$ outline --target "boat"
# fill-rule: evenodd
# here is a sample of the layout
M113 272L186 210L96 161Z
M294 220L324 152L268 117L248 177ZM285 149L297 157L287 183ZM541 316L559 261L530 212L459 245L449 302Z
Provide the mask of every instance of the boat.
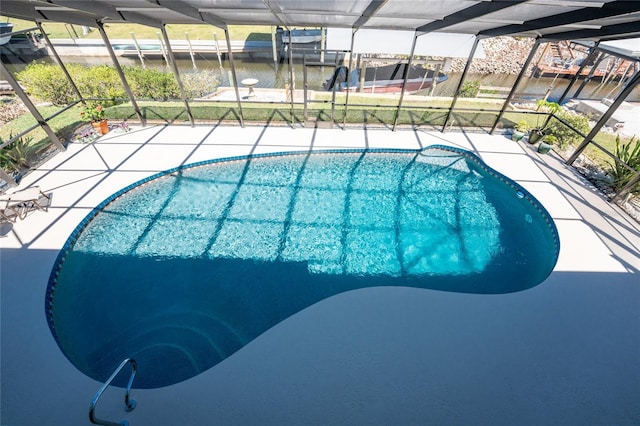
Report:
M291 31L287 30L284 30L281 35L283 43L290 43L290 39L293 44L299 44L320 42L322 37L322 29L292 29Z
M346 91L366 93L401 93L403 86L405 68L409 65L405 63L397 63L395 64L365 68L364 75L364 81L361 87L361 69L356 69L350 72L346 66L338 66L332 76L322 84L326 90L333 90L335 86L337 91ZM441 83L447 80L448 76L441 72L436 73L434 70L411 65L408 72L405 89L405 93L415 93L431 87L434 83L434 77L436 84ZM348 74L348 83L346 78Z
M8 32L0 38L6 39L6 42L0 44L0 56L3 63L14 64L27 63L32 60L43 57L48 56L48 51L45 44L41 40L39 35L33 32L19 32L12 36L10 32Z
M12 33L13 29L13 24L11 23L0 23L0 45L4 45L10 41L11 37L10 33Z

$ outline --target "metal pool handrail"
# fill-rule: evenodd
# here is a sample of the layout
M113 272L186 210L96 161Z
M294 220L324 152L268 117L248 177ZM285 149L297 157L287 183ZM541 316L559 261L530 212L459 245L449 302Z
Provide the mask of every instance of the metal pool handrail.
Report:
M89 418L91 423L106 426L128 426L129 424L128 420L123 420L118 423L108 421L96 418L94 412L98 401L102 394L124 367L127 363L131 363L132 369L131 375L126 388L125 400L126 410L127 412L131 412L136 406L136 401L130 398L130 392L137 369L137 364L135 360L131 358L124 359L94 396L91 402L89 413Z

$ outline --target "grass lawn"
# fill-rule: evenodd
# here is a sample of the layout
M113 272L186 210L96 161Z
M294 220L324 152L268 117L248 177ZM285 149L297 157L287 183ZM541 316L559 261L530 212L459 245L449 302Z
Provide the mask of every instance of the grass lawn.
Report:
M167 33L170 39L185 39L185 33L188 32L188 37L192 40L213 40L213 33L217 36L218 40L225 40L225 35L222 29L206 24L196 25L171 24L166 26ZM157 39L159 29L138 24L122 23L111 23L104 26L109 39L131 39L131 31L137 39ZM94 28L86 36L82 36L82 27L77 25L44 22L42 26L50 38L75 38L77 34L80 38L93 39L101 39L99 32ZM272 26L229 26L230 40L256 40L271 41ZM14 19L8 21L14 24L14 31L36 27L33 22Z
M80 119L79 110L74 107L49 120L49 124L56 134L61 134L69 130L82 124L82 120ZM36 124L34 117L28 112L16 119L0 127L0 140L8 140L11 136L19 133ZM43 117L46 118L61 110L61 107L53 106L41 106L37 109ZM47 138L46 134L39 126L26 136L33 138L34 142Z
M337 94L333 117L336 122L379 124L389 126L396 120L398 100L386 95L373 97L350 94L348 107L345 113L344 101L345 93ZM429 126L439 128L443 126L451 98L407 97L403 103L403 107L397 119L398 125ZM491 128L496 118L501 105L500 101L484 102L463 98L458 100L449 122L455 128ZM172 123L189 123L182 101L137 101L143 114L149 122ZM190 107L195 120L201 122L230 122L239 123L239 113L236 102L191 102ZM257 102L241 104L246 122L290 122L292 118L291 105L287 103L263 104ZM78 108L72 108L49 120L52 129L63 139L69 139L74 129L82 125ZM307 118L313 121L326 122L331 121L331 94L320 92L316 98L320 102L308 104ZM37 123L30 113L25 114L0 128L0 139L5 140ZM510 128L519 121L526 120L532 128L544 121L534 115L515 111L507 111L497 128ZM137 118L130 104L125 103L105 109L107 118L117 121L128 119L136 123ZM593 146L584 153L605 169L609 169L612 159L606 154ZM616 135L600 132L595 140L611 152L615 152ZM38 127L25 136L34 144L42 144L47 138L45 132ZM303 105L295 104L293 112L293 121L300 124L305 121ZM39 111L45 118L59 111L61 107L51 106L40 106ZM623 143L631 138L623 138Z

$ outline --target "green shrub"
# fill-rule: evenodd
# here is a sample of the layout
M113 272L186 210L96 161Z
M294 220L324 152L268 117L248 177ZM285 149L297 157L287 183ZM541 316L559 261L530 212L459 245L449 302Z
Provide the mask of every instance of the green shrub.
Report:
M200 97L215 92L215 91L219 85L219 81L216 72L212 70L193 70L182 73L181 77L187 98L191 99Z
M68 64L67 69L78 89L85 98L95 98L111 100L100 102L105 108L117 104L119 99L125 99L127 96L121 81L114 67L107 65L86 66L78 64ZM71 85L66 78L61 68L56 64L35 63L28 66L21 72L17 74L17 79L33 94L41 100L50 102L56 105L66 105L77 99ZM146 69L124 66L123 71L136 99L167 100L180 98L180 92L176 81L172 73L150 68ZM205 75L197 77L203 82L210 82L209 86L203 85L199 92L194 87L196 83L189 86L193 93L200 93L204 90L214 91L207 88L218 85L217 80Z
M566 147L580 143L584 139L583 136L576 132L559 120L553 117L549 122L545 129L546 133L550 135L554 135L558 141L558 145L561 149L565 149ZM586 117L566 110L560 110L555 116L567 123L576 130L586 135L590 130L589 121Z
M141 99L161 100L180 99L179 87L172 73L166 72L158 69L150 68L145 69L132 67L124 67L123 71L128 82L136 98Z
M480 82L476 80L472 80L464 82L460 91L460 97L464 97L471 98L476 97L479 92L480 88Z
M25 86L29 92L41 100L50 102L55 105L66 105L76 100L77 96L62 70L57 64L34 63L29 65L15 76ZM121 98L125 96L125 92L114 68L104 65L93 66L89 67L74 63L65 65L68 71L81 94L88 98Z
M16 74L17 79L27 90L33 96L43 101L48 101L55 105L65 105L73 101L76 96L71 85L60 67L56 65L41 63L31 63L24 70Z
M71 74L82 95L89 98L100 98L111 99L111 102L100 102L105 107L111 106L117 104L116 99L126 98L126 93L119 77L114 67L107 65L98 65L96 66L82 67L78 78L75 74Z
M615 153L617 157L628 165L633 169L640 172L640 139L634 137L625 144L620 142L620 137L616 136L616 148ZM614 183L613 184L616 191L618 191L628 184L630 180L635 177L635 173L620 163L614 161L610 163L611 167L610 172L614 179ZM640 192L640 181L630 189L631 194Z

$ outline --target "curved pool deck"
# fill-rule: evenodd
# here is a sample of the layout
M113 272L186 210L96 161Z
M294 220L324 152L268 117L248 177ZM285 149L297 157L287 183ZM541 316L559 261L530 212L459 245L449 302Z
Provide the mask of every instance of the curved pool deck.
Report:
M88 405L100 384L77 371L60 351L48 328L44 310L44 299L48 278L57 255L71 232L94 207L121 188L166 169L212 158L305 149L382 148L420 148L440 143L474 151L490 166L521 184L549 210L560 234L560 257L553 272L542 284L525 291L499 295L478 295L409 288L371 288L348 292L323 301L285 320L215 367L185 382L159 389L132 391L139 405L132 413L124 413L121 389L109 389L97 410L98 417L116 421L126 418L132 425L221 424L235 425L250 424L637 424L640 418L640 282L639 225L602 198L553 155L540 156L527 145L513 142L501 135L352 128L345 130L277 127L151 126L123 134L111 134L90 145L73 144L27 176L19 188L37 185L54 196L48 213L33 212L1 238L1 423L9 425L88 424Z

